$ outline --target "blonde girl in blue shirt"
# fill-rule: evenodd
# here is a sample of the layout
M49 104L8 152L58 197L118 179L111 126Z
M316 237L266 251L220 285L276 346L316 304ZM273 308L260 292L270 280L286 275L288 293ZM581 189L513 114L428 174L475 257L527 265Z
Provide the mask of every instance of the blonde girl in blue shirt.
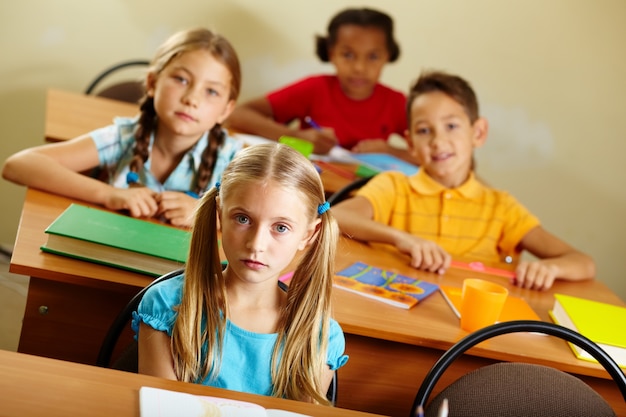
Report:
M199 28L178 32L165 41L158 49L149 67L145 81L146 94L140 102L140 114L136 119L117 118L112 125L65 142L44 145L22 151L8 158L3 168L3 177L16 183L101 205L113 210L127 210L134 217L159 217L177 226L188 226L197 203L197 197L213 186L219 179L221 172L239 149L239 143L227 136L221 125L233 109L240 90L241 78L239 61L235 51L225 38L206 29ZM99 180L81 173L95 170L99 172Z
M338 323L331 318L331 291L338 229L325 201L322 183L313 165L305 157L286 145L276 143L252 146L242 150L224 171L221 184L204 195L197 211L184 275L164 281L152 287L144 296L133 319L133 326L138 333L139 353L139 372L161 377L284 398L328 404L326 396L334 371L346 363L344 335ZM296 267L287 291L278 285L280 274ZM221 245L228 263L223 273L218 249L218 222L221 230Z

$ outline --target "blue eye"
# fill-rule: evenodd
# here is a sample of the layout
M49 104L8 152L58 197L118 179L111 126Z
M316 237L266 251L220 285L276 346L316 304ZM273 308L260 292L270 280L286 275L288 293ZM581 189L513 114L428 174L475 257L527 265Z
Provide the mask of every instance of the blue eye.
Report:
M210 88L206 90L207 95L212 96L219 96L219 92L217 90Z
M287 232L289 231L289 227L287 225L281 224L279 224L275 226L275 229L277 232L282 234Z
M235 218L236 222L240 224L247 224L249 223L249 219L247 216L241 215L236 215Z
M427 128L419 128L415 130L415 133L418 135L425 135L429 133L431 131Z

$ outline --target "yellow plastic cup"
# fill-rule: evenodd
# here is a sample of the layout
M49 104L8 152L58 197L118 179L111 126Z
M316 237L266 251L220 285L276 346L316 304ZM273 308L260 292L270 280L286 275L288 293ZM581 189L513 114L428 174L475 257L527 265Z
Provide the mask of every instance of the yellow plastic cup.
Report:
M498 284L485 280L474 278L464 279L462 294L461 315L460 324L462 329L471 332L496 323L498 320L508 295L508 289Z

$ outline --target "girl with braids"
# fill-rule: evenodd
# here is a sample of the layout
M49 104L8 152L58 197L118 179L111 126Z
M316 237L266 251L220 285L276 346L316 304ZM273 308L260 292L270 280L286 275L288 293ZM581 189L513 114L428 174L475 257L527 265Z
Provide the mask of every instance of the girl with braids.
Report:
M197 204L197 197L213 186L219 179L224 168L240 148L239 142L227 136L220 126L233 109L240 90L241 77L238 57L229 42L224 38L206 29L192 29L174 34L158 48L145 79L146 94L140 102L140 115L136 118L116 118L113 125L99 129L69 141L45 145L21 151L8 159L3 168L3 178L17 183L101 205L113 210L126 210L134 217L159 217L177 226L188 226ZM102 181L80 173L96 169Z
M330 318L333 269L338 229L325 201L322 184L313 164L295 150L283 144L262 144L243 149L225 170L220 184L204 195L196 213L189 254L184 274L155 285L144 296L133 319L133 327L138 334L140 373L264 395L328 404L325 395L335 370L344 365L348 357L344 355L345 339L339 324ZM278 277L292 264L297 264L288 289L279 284ZM218 223L221 231L221 244L228 264L223 272L218 251Z

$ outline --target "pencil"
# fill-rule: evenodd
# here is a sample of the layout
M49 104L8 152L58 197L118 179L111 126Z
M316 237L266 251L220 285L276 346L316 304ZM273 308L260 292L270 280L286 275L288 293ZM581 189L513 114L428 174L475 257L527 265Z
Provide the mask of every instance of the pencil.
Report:
M320 125L315 122L310 116L306 116L304 119L305 123L306 123L316 130L320 130L322 129Z
M446 398L444 398L440 407L438 411L438 417L447 417L448 415L448 399Z

